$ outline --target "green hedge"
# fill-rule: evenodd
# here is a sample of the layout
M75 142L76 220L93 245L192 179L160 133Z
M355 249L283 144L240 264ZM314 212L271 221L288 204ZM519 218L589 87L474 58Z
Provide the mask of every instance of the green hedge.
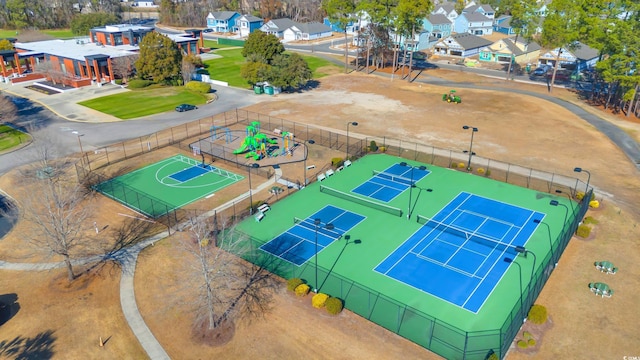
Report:
M529 312L528 317L528 318L532 323L537 324L544 324L547 320L547 310L544 306L536 304L532 306Z
M576 234L578 237L585 238L589 237L591 231L591 227L589 225L583 224L579 226L576 231Z
M338 314L342 311L343 307L343 303L342 302L339 298L331 297L330 298L326 300L325 305L326 310L329 314L336 315Z
M209 93L211 90L210 84L198 81L189 81L185 86L187 89L198 93L205 94Z
M149 80L146 80L137 79L133 80L130 80L128 83L128 88L133 89L140 88L144 88L149 86L154 83L153 82Z

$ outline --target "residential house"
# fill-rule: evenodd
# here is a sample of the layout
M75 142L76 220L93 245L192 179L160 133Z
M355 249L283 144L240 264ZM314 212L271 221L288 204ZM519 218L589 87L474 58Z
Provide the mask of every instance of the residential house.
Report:
M492 34L493 30L493 20L480 13L476 12L464 12L455 19L454 26L455 32L460 33L467 33L480 36Z
M481 49L479 55L479 61L505 63L511 61L520 64L528 64L536 61L540 54L540 45L538 44L519 37L517 43L515 36L503 39L501 39L488 46Z
M573 46L569 47L557 48L544 53L540 56L538 61L539 65L548 64L554 66L558 53L560 52L559 62L560 67L571 70L580 71L594 67L599 58L599 51L579 42L576 42Z
M283 37L284 41L307 40L305 41L314 40L332 36L332 29L328 26L318 22L312 22L310 23L296 23L292 26L287 29L283 32Z
M281 18L279 19L274 19L269 21L261 26L260 30L268 34L272 34L279 38L284 38L284 31L297 24L290 19L286 18Z
M495 11L490 5L482 4L477 5L475 4L469 4L468 6L463 9L462 13L477 13L482 15L488 18L493 20L495 17Z
M370 19L369 14L363 11L353 15L355 20L349 22L346 27L347 34L358 34L362 28L364 28L370 23ZM332 23L328 17L323 18L323 24L330 27L333 32L337 32L341 33L345 32L345 28L341 27L336 21Z
M434 55L444 55L462 57L469 57L478 54L482 48L489 46L492 42L490 41L475 35L467 33L457 33L440 40L434 47Z
M233 32L236 24L236 19L241 16L239 13L231 11L221 11L219 12L210 12L207 16L206 20L207 24L207 27L211 29L215 32L224 33Z
M515 29L511 26L511 22L512 16L508 15L501 15L501 16L494 20L494 23L493 28L494 32L497 32L509 35L515 35Z
M433 12L432 10L432 14L441 14L445 16L454 24L455 20L458 16L459 15L455 9L455 5L452 3L446 2L442 4L440 4L435 6ZM452 31L456 31L453 28Z
M260 29L263 24L263 19L250 15L243 15L236 19L235 31L238 32L241 37L247 37L251 33L256 30Z
M435 41L447 37L453 33L453 22L448 18L445 15L437 13L439 14L432 14L427 18L422 20L423 27Z

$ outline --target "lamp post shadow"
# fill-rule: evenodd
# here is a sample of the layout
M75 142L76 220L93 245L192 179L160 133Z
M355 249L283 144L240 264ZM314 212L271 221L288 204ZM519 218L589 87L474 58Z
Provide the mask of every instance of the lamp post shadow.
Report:
M350 241L350 235L346 235L344 236L345 242L340 252L336 258L330 269L328 271L322 282L318 288L318 293L325 284L326 282L342 255L349 244L360 244L363 242L359 239L355 239L357 240Z

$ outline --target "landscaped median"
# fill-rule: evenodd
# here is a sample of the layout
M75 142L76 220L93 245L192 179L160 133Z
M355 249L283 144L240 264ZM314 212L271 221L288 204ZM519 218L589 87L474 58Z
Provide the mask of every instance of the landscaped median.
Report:
M197 93L189 90L184 87L172 87L166 86L152 85L141 89L135 89L117 94L102 97L81 102L79 104L124 120L136 118L168 111L173 111L176 106L184 103L196 105L205 104L208 99L207 95Z
M14 128L8 125L0 124L0 153L6 151L14 149L19 147L23 144L29 143L31 140L31 136L28 134Z

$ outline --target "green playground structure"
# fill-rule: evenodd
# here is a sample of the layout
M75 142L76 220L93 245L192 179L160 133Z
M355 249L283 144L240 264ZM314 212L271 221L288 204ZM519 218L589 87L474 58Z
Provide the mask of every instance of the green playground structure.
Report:
M236 155L246 153L245 158L253 157L255 160L259 160L267 156L267 148L266 144L278 144L277 140L269 138L266 134L260 133L260 123L257 121L253 121L246 129L246 136L243 140L240 147L232 152Z

